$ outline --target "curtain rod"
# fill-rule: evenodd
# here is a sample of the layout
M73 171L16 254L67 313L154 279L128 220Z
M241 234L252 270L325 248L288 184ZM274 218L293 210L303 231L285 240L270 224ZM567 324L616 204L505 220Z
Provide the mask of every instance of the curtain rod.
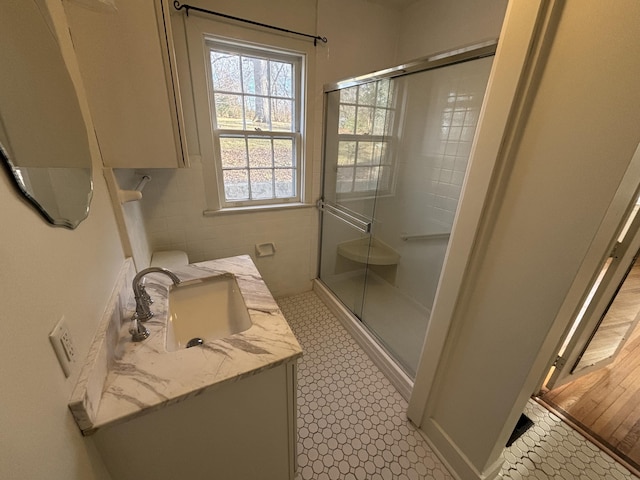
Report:
M324 43L328 41L326 37L311 35L278 27L254 21L217 12L186 4L181 5L178 0L174 0L173 4L175 9L180 10L185 9L187 17L189 14L189 10L194 10L200 12L222 17L225 18L258 26L276 30L309 38L314 39L314 45L317 45L318 39Z

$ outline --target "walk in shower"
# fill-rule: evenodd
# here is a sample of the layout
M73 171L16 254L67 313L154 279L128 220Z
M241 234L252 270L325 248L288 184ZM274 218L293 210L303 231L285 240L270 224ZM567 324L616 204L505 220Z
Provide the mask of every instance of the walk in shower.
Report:
M463 184L472 144L495 50L495 42L490 42L325 87L325 121L322 218L320 261L320 279L368 331L378 345L387 352L410 378L414 379Z

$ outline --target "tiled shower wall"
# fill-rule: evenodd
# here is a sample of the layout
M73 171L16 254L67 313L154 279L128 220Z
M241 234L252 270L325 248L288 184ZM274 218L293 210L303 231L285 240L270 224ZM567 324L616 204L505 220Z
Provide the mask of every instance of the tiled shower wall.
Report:
M396 81L401 99L398 138L395 152L397 181L394 194L377 198L375 205L375 235L398 252L401 258L394 285L429 309L433 303L449 237L419 238L403 241L402 235L419 236L451 233L464 180L474 135L493 59L489 57L407 76Z

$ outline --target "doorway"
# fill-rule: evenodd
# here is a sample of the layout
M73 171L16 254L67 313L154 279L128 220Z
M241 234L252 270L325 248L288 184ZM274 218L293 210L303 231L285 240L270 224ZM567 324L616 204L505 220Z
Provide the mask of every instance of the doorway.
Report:
M604 263L561 348L555 363L536 399L597 444L617 458L636 474L640 473L640 328L638 324L640 316L640 231L639 198L628 213L609 257Z

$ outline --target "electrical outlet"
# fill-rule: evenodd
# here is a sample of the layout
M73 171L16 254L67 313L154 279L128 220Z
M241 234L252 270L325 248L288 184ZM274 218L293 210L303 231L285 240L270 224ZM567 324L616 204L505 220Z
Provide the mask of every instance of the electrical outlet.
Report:
M76 361L75 356L76 355L70 333L63 316L59 321L50 334L49 338L65 375L65 377L69 377Z

